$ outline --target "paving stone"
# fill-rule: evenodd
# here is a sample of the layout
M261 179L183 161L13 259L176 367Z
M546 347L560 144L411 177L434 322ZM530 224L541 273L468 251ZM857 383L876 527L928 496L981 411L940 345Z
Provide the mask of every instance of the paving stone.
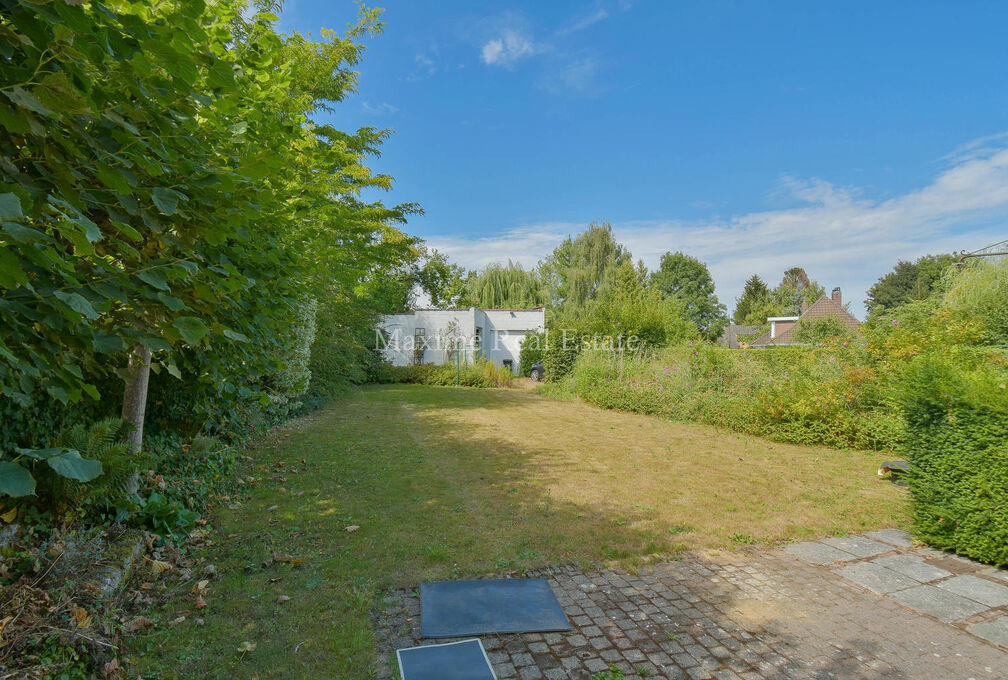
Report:
M898 548L911 548L914 544L912 536L907 532L892 528L875 531L867 532L862 535L873 540L883 542Z
M804 542L787 545L784 550L794 555L807 562L815 564L825 565L840 561L847 561L855 559L854 555L848 552L841 550L816 542Z
M890 595L892 599L919 612L933 616L941 621L950 622L967 618L986 610L986 606L974 601L931 585L921 585L916 587L895 592Z
M880 594L885 594L919 585L918 581L895 571L886 568L880 565L868 562L862 562L835 569L836 573L851 581Z
M819 542L829 546L852 554L860 558L872 557L886 552L893 551L893 547L862 536L855 535L846 537L834 537L823 539Z
M1008 649L1008 615L1003 615L995 619L974 624L968 627L967 630L977 636Z
M894 555L888 555L874 559L872 562L921 582L928 582L951 576L951 572L934 566L919 556L911 554L902 553Z
M1008 605L1008 586L997 583L971 575L961 575L938 583L937 587L992 607L996 607Z
M1008 569L991 568L979 572L980 575L1000 580L1008 583Z

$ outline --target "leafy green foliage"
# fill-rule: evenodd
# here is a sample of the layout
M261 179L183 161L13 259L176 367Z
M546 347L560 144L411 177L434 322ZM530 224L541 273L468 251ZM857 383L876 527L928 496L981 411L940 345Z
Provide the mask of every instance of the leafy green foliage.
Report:
M581 397L596 406L717 425L790 443L864 449L891 450L898 446L902 433L900 416L892 390L893 377L881 374L861 347L810 348L800 347L753 351L724 349L704 343L673 346L650 355L620 359L598 352L583 352L567 384Z
M140 507L138 516L158 534L169 536L177 540L184 538L186 533L201 516L196 512L188 509L178 501L169 498L155 491L145 499L138 497Z
M16 455L10 460L0 460L0 492L14 497L34 495L36 488L36 480L31 471L41 462L45 462L57 476L86 483L102 474L102 466L100 461L83 458L78 450L60 447L41 449L16 449Z
M865 301L870 313L890 311L908 302L922 300L928 297L940 282L946 269L954 263L953 255L925 255L912 262L901 260L896 264L893 271L884 275L867 291L868 299Z
M631 262L630 253L613 237L611 225L607 223L592 223L587 230L573 239L569 237L539 264L539 272L549 293L549 306L558 317L575 318L617 269L620 265Z
M527 333L521 344L519 360L520 366L520 374L527 377L533 365L542 361L543 359L547 336L545 332L539 333L532 332Z
M434 249L427 257L422 266L417 269L416 276L417 285L429 296L431 305L435 308L448 308L459 304L468 281L467 273L465 269L459 265L449 261L445 255Z
M686 316L707 339L713 340L720 336L727 321L725 307L718 301L713 280L706 264L693 257L680 252L672 253L667 252L662 256L659 269L650 275L650 285L656 288L666 297L676 297L683 305Z
M458 368L453 364L433 364L429 363L405 366L394 366L385 362L376 366L372 373L371 382L378 383L406 383L445 386L455 386L457 378L459 386L488 388L508 386L513 378L511 371L490 361L480 359L471 363L463 364Z
M831 316L803 320L798 323L793 336L796 341L811 344L837 344L848 343L855 340L855 333L837 317Z
M755 274L746 281L742 294L736 301L736 306L733 316L734 322L738 324L747 324L749 320L756 319L755 325L762 325L766 320L766 316L763 316L763 310L769 301L770 291L766 284L758 275Z
M467 280L460 298L460 304L475 306L486 309L503 308L529 308L543 305L546 300L546 291L542 281L535 271L527 271L519 264L509 261L507 265L491 264Z
M904 386L904 407L907 423L906 453L913 464L909 478L916 534L930 544L1000 566L1008 566L1008 505L1005 498L1008 481L1008 371L1003 355L998 354L984 360L969 361L965 356L953 363L933 357L919 357L910 363Z

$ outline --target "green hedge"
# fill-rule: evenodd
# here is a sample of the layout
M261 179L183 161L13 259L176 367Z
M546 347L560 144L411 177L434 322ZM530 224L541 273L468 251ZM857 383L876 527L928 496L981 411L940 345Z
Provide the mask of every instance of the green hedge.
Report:
M416 365L394 366L388 363L379 364L370 372L370 383L405 383L447 386L455 385L458 377L458 384L462 386L487 388L508 386L514 376L509 370L485 360L479 360L471 364L462 365L457 377L456 366L452 364L443 364L439 365L430 363Z
M935 547L952 551L998 566L1008 565L1008 384L1008 369L989 360L970 367L968 360L924 357L913 361L906 372L904 408L907 428L906 453L913 466L909 477L915 531L918 537Z

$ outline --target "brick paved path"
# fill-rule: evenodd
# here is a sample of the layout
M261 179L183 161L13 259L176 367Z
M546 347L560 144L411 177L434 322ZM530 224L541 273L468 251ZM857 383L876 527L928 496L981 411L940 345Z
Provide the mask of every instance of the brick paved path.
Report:
M575 628L567 633L502 635L481 637L499 680L585 680L615 664L627 677L747 679L826 678L1008 678L1008 651L863 588L824 567L811 564L784 550L746 555L719 554L654 565L638 576L616 571L584 574L574 567L554 567L531 575L547 578ZM420 640L420 603L417 594L398 590L386 600L386 608L378 623L382 645L379 678L398 678L394 649L449 640Z

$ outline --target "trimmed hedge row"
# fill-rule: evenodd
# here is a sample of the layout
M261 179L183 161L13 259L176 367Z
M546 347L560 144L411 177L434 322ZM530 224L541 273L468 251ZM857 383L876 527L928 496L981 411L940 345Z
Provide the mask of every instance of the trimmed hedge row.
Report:
M920 358L911 363L907 371L904 402L907 431L905 444L907 456L913 464L909 480L915 529L918 537L935 547L952 551L998 566L1008 566L1008 374L1008 370L991 363L968 369L962 367L963 361Z
M479 360L474 363L462 365L458 375L456 375L456 366L451 364L440 365L429 363L416 365L394 366L388 363L379 364L372 370L370 382L387 384L398 383L407 383L446 386L455 386L457 377L460 386L487 388L508 386L513 377L510 371L489 361Z

